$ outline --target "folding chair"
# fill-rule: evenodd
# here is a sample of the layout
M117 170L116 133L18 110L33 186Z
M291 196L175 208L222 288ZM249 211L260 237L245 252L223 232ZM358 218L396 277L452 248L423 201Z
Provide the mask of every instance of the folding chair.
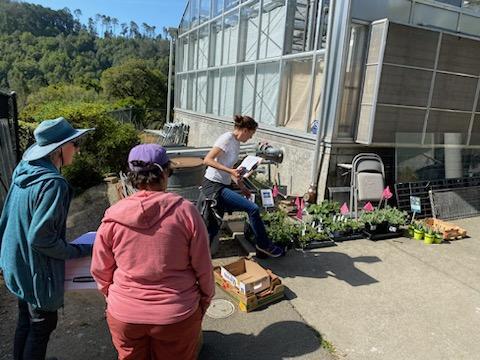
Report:
M352 212L353 210L356 218L358 218L358 202L376 201L380 201L382 197L385 181L384 163L377 154L369 153L360 153L354 157L352 163L351 178L350 201L350 208Z

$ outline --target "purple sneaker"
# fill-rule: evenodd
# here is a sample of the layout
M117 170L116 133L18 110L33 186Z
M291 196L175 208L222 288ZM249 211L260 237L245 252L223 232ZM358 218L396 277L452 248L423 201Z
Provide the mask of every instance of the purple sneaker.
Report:
M271 244L268 248L264 249L259 247L260 246L256 245L256 253L257 257L262 258L264 258L268 256L273 258L277 258L282 256L286 254L285 253L283 249L273 244Z

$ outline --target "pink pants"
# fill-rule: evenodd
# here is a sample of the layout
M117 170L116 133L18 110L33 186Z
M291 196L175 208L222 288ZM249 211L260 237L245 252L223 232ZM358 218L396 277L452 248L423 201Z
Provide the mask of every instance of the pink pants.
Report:
M190 317L178 323L166 325L136 324L131 324L122 322L116 319L107 311L107 321L111 334L113 343L118 353L118 360L196 360L198 352L198 347L201 331L202 314L200 308Z

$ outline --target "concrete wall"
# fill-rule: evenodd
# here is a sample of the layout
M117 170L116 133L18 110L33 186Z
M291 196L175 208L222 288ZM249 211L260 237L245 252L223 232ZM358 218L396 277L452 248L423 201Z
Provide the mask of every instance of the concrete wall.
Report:
M263 129L259 129L251 141L255 143L262 141L266 141L273 146L283 149L284 153L284 162L277 167L272 164L272 181L277 172L280 177L280 185L286 185L288 194L302 195L307 191L310 184L311 168L313 159L314 143L314 139L303 139L293 135L284 135ZM175 110L175 122L181 122L190 125L188 141L188 145L196 147L212 146L218 136L233 129L233 123L201 115Z

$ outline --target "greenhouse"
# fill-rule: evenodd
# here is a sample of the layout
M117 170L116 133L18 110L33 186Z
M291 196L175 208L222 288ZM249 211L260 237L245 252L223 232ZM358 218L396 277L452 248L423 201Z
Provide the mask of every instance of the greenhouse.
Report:
M480 10L469 1L395 0L190 0L181 19L176 40L174 120L190 125L189 146L210 146L221 133L231 129L233 114L251 115L261 124L254 139L268 142L284 150L285 160L278 168L278 178L290 193L302 195L312 183L317 187L320 198L327 197L330 190L348 185L348 177L339 164L349 163L356 154L363 152L378 153L385 164L387 180L390 184L444 179L480 177L480 24Z

